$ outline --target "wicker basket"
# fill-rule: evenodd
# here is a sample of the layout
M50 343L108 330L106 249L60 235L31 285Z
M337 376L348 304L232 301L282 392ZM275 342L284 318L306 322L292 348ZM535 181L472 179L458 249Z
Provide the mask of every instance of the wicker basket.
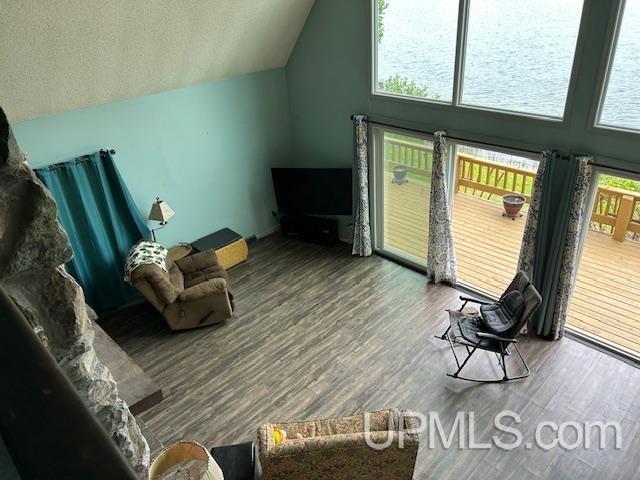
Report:
M190 441L180 441L162 450L152 463L149 470L149 480L172 480L176 479L201 480L224 480L223 474L221 470L206 448L196 442ZM200 469L194 469L201 471L195 476L187 474L189 462L198 461L203 462ZM181 464L184 468L180 468L181 473L177 473L177 467Z

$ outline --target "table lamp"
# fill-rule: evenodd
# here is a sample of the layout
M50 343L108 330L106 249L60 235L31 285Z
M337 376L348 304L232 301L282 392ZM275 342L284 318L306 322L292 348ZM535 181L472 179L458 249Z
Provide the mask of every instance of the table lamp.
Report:
M156 201L152 205L148 218L150 220L159 222L160 226L151 230L154 243L156 240L155 231L165 227L169 219L173 217L175 213L168 205L167 203L162 200L158 197L156 197Z

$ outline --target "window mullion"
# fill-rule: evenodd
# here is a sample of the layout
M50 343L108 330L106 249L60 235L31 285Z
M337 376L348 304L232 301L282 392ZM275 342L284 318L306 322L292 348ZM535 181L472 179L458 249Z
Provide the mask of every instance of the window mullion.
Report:
M625 9L626 0L618 0L617 5L614 6L616 13L613 15L614 19L609 29L607 41L607 55L601 71L601 78L600 89L597 101L597 107L595 118L595 125L600 124L602 112L606 98L609 82L611 76L613 64L621 30L623 17Z
M453 105L459 105L462 97L464 70L466 47L466 42L468 26L469 8L470 0L459 0L459 6L457 32L456 47L456 52L453 87L452 101Z

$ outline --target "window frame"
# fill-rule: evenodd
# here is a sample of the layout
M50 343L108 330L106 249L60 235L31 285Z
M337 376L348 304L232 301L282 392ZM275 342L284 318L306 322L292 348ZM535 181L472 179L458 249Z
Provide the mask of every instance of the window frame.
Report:
M459 174L457 158L459 146L465 146L493 152L522 157L538 162L539 167L542 151L540 154L514 148L503 147L474 142L470 140L462 140L454 139L447 143L450 150L448 170L449 174L448 183L448 196L451 220L453 221L453 217L455 208L455 196L458 192L454 190L455 186L455 180ZM480 286L474 285L458 277L458 286L474 295L494 301L499 300L499 295L485 290Z
M634 136L640 134L640 128L635 129L633 128L611 125L601 123L601 117L605 102L614 62L621 30L627 0L614 0L612 4L609 17L604 49L598 68L597 79L597 86L592 104L590 119L590 128L600 133L608 133Z
M369 172L369 196L371 212L370 219L372 238L372 247L374 252L422 273L426 273L426 262L422 259L398 251L392 247L384 246L384 134L388 132L417 138L431 142L435 140L434 136L425 132L420 132L398 126L372 124L368 124L369 152L370 163ZM453 139L447 142L447 150L445 162L446 181L450 215L453 216L455 205L455 180L458 174L456 157L459 145L523 157L540 163L540 154L513 148L492 145L465 140ZM458 286L464 291L491 301L497 300L499 296L458 278Z
M470 4L471 0L458 0L458 15L452 98L450 102L446 101L414 97L378 91L376 85L378 77L377 12L377 0L370 0L370 66L370 99L385 99L417 105L422 104L450 110L465 112L480 112L502 117L517 117L548 122L561 126L567 126L572 113L579 67L585 39L585 31L589 8L590 0L583 0L582 9L574 52L569 83L562 116L561 117L466 104L461 102L464 83L464 71L465 65Z
M396 251L392 248L385 247L383 240L384 234L384 136L386 132L409 136L432 142L436 139L433 135L407 130L400 127L369 125L368 137L370 141L370 157L371 161L370 172L370 201L371 211L370 220L373 239L372 245L375 252L388 257L413 269L422 272L426 272L426 262L419 258Z
M623 359L632 361L635 365L640 362L640 353L634 351L604 338L591 333L567 322L565 329L566 333L570 336L587 343L594 348L601 349L607 352ZM606 174L630 179L640 181L640 173L633 173L629 171L618 169L614 167L594 166L591 182L589 186L588 200L589 204L588 210L585 212L586 218L591 218L593 212L595 196L599 186L599 180L601 175ZM579 247L574 278L578 275L581 265L584 246L587 239L589 228L588 223L580 234ZM571 296L569 300L568 312L574 297Z

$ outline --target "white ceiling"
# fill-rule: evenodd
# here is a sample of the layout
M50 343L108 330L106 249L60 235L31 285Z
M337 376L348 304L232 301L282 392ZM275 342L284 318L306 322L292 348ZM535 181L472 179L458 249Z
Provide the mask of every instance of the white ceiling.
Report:
M314 0L0 0L0 101L11 121L16 122L75 109L284 66L303 27Z

